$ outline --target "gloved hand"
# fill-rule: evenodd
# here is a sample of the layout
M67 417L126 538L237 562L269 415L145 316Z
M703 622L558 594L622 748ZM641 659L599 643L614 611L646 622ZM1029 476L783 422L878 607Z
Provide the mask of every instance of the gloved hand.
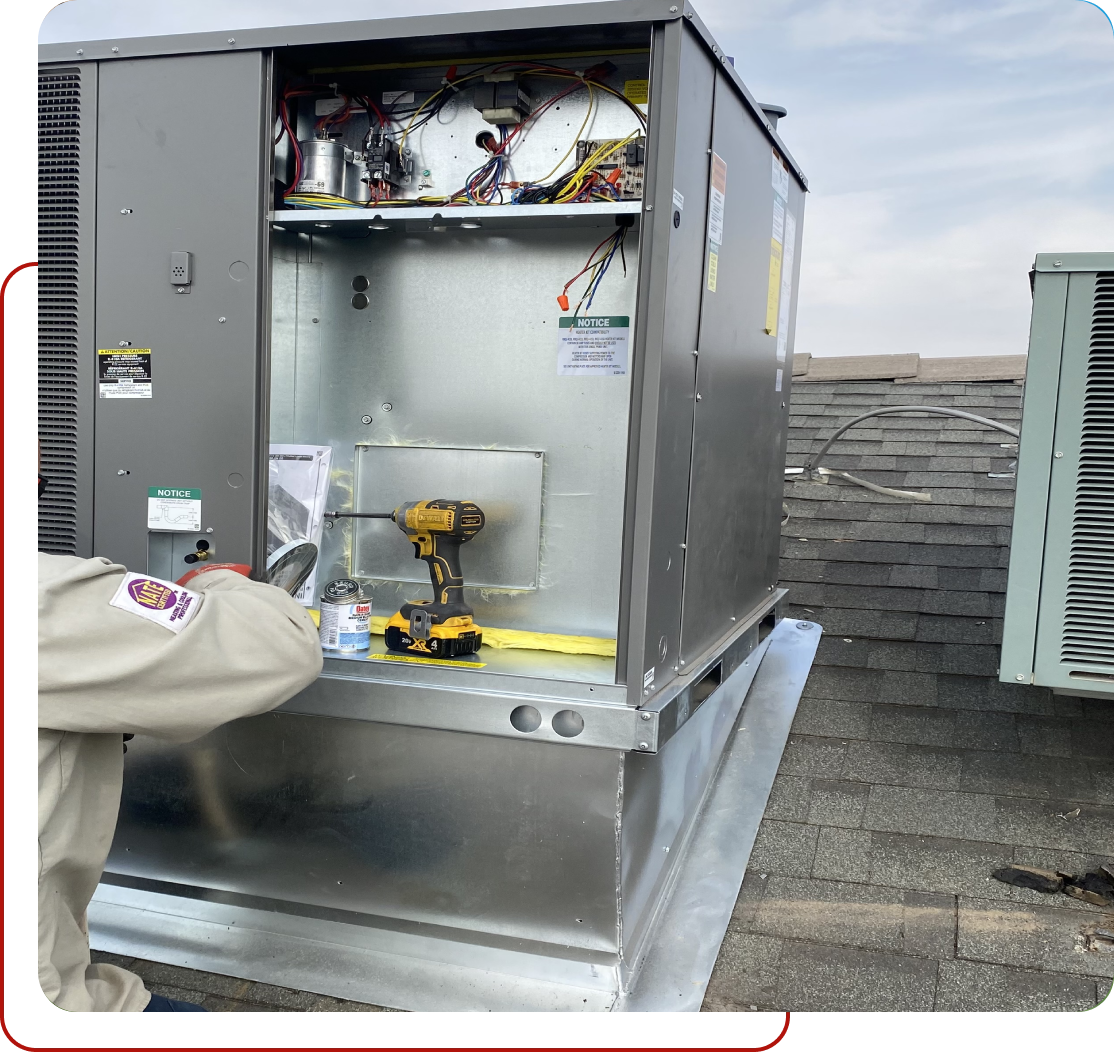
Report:
M245 564L224 562L207 563L189 570L174 583L185 587L192 579L201 574L215 570L231 570L250 578L251 572L251 567Z

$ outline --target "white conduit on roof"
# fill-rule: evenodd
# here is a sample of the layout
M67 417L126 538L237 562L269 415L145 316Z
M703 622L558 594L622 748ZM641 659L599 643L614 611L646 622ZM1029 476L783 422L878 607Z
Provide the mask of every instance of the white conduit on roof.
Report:
M878 416L920 413L941 415L969 420L999 430L1016 438L1020 436L1017 429L985 417L952 408L929 406L891 406L870 411L853 419L836 430L816 454L810 457L803 468L787 468L785 474L801 475L799 481L812 481L817 476L837 476L876 492L901 499L925 502L931 501L931 494L918 491L905 491L877 485L843 471L820 468L819 462L836 440L850 428L864 421Z

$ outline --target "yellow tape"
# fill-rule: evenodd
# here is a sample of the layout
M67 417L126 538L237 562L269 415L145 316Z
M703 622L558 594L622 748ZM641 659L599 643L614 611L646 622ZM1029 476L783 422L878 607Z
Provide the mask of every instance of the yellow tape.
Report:
M607 657L614 657L616 653L616 639L534 632L485 626L480 628L483 634L483 645L499 649L518 649L539 650L573 654L584 654ZM427 661L434 664L455 664L447 660L398 657L391 655L372 655L372 659L407 660ZM383 635L389 618L373 616L370 620L370 631L374 634ZM320 614L318 609L309 609L309 614L319 628ZM482 667L470 662L454 662L471 667Z
M423 664L438 666L449 666L476 669L486 667L486 663L480 662L471 662L448 659L429 658L394 653L390 654L369 654L367 660Z
M498 649L518 649L541 650L575 654L586 654L609 657L614 657L616 653L616 640L597 637L577 636L478 626L483 634L483 644ZM388 618L372 616L370 620L370 632L377 634L384 634Z

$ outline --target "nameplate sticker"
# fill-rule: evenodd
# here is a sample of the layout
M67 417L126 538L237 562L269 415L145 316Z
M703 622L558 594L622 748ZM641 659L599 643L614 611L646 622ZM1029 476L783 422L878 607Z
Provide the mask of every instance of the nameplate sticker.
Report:
M170 630L178 634L192 619L201 605L202 594L163 580L135 573L127 572L109 605L136 615Z

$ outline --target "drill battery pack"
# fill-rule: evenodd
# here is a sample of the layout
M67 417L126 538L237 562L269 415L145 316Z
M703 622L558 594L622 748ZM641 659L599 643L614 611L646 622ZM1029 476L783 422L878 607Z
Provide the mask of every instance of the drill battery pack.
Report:
M389 619L385 628L385 643L389 650L437 658L448 659L470 655L479 651L482 641L482 631L473 621L471 617L451 617L443 624L433 624L428 627L428 638L414 638L411 634L410 620L398 612Z

